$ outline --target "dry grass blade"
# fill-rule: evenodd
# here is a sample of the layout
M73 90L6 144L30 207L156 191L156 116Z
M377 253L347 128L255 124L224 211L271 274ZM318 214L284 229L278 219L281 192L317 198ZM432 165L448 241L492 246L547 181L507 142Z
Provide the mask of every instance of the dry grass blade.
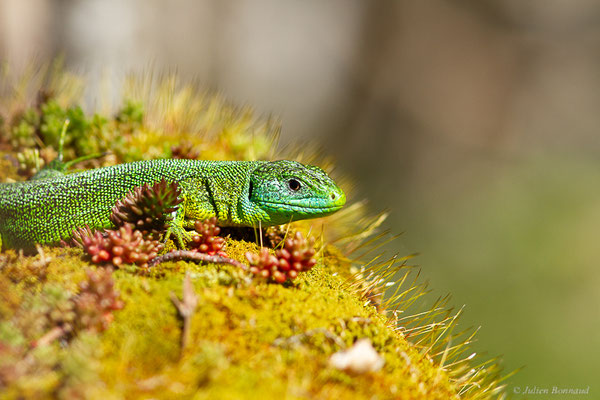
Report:
M430 291L426 282L420 283L420 270L415 271L411 266L406 265L406 261L415 256L385 258L384 252L373 256L366 262L360 262L399 237L390 235L387 231L379 233L376 232L385 218L383 214L369 224L367 230L339 238L336 243L348 243L348 254L359 268L344 284L345 288L370 301L375 297L381 298L380 304L374 303L380 311L388 315L390 319L389 326L401 333L416 348L426 357L430 358L456 385L458 393L462 398L475 399L503 398L505 386L499 383L506 377L502 377L498 359L490 359L476 364L480 356L469 350L478 329L463 329L456 333L459 318L463 311L464 306L454 313L448 306L450 295L438 297L426 311L403 315L415 307L416 303L427 295ZM352 245L351 240L361 240L360 244Z

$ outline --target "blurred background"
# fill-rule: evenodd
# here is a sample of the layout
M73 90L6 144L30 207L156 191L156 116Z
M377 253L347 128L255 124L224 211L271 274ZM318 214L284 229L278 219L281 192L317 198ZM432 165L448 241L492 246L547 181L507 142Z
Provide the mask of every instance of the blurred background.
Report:
M578 388L590 386L591 399L600 395L597 382L600 353L600 134L600 2L593 0L350 1L210 0L130 0L0 0L0 60L17 69L31 64L32 59L45 60L64 54L66 67L89 75L92 104L102 76L112 76L115 89L126 73L151 70L177 72L185 79L195 79L207 88L221 91L233 103L252 105L260 114L280 116L283 126L281 144L298 141L321 143L326 153L335 156L341 169L357 182L356 199L369 198L372 211L391 210L388 228L404 234L393 248L401 254L422 253L416 260L436 296L452 293L451 305L467 305L460 326L482 326L474 349L490 356L502 355L507 372L525 365L525 369L509 380L509 388L529 386Z

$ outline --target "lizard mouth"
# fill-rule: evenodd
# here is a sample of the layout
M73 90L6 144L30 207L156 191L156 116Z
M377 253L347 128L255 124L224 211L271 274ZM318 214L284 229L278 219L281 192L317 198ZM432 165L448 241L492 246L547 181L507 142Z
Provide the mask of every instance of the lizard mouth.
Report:
M277 202L261 201L259 204L273 210L285 211L289 211L304 214L326 214L335 212L342 208L344 204L337 204L324 206L307 204L309 205L299 205L281 202Z

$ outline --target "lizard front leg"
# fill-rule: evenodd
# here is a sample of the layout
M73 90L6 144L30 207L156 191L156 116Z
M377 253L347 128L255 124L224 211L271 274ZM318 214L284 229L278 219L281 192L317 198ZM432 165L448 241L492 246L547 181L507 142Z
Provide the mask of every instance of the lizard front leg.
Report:
M192 233L186 230L185 211L184 207L179 207L174 213L173 219L169 222L168 227L163 240L163 243L167 244L166 243L173 234L174 240L178 248L184 249L186 248L186 244L192 240Z
M186 244L192 241L193 236L197 233L192 230L187 230L195 228L196 221L206 219L214 216L217 214L212 210L212 206L207 202L204 204L192 201L186 201L186 199L178 208L174 213L171 221L169 222L167 231L163 240L163 244L167 242L169 238L173 235L177 246L182 249L187 248ZM192 218L191 219L189 214L191 214Z

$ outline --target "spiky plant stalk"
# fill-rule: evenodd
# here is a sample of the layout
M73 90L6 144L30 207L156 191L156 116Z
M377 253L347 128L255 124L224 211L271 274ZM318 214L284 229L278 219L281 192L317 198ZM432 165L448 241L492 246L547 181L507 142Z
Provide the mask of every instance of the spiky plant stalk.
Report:
M166 230L168 226L168 222L173 219L173 214L177 209L178 205L184 200L180 197L181 191L176 182L167 183L164 179L152 185L145 184L136 188L123 198L116 203L112 210L110 218L116 227L127 225L134 229L139 231L146 237L150 239L158 240Z

